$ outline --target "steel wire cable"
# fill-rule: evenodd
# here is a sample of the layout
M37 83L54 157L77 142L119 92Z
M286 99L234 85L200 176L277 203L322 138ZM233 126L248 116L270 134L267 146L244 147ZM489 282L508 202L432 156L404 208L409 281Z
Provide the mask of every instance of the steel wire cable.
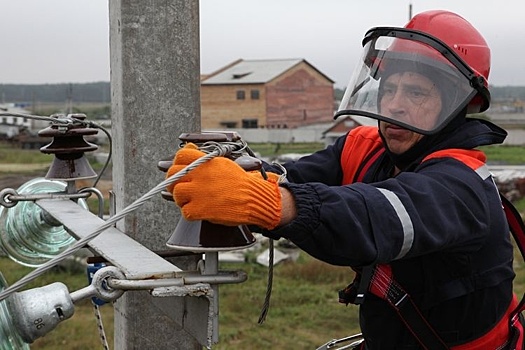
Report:
M71 118L59 118L51 116L44 116L32 115L20 113L4 112L0 112L0 116L5 116L10 117L8 116L23 118L38 120L53 122L57 122L66 125L73 124L73 119ZM75 122L80 122L79 120L75 120ZM86 123L81 123L84 124Z
M100 310L99 306L93 301L92 302L92 303L96 320L97 324L97 327L102 345L104 350L109 350L110 348L107 339L104 327Z
M63 252L45 263L0 292L0 301L5 299L22 288L26 285L82 248L90 241L95 238L102 232L111 227L122 218L133 212L154 196L162 192L169 185L182 178L190 171L204 163L218 156L224 156L238 151L239 145L232 143L217 143L213 142L207 146L215 149L190 164L175 174L161 182L145 194L126 207L118 213L111 217L90 234L79 240Z

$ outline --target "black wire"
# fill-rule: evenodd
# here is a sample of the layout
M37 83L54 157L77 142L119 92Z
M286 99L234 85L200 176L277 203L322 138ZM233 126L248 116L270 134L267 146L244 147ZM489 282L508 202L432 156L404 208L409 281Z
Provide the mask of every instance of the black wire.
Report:
M269 237L269 264L267 286L267 290L265 296L265 298L261 312L258 322L259 325L264 323L269 310L270 304L271 295L273 286L273 273L274 251L274 240ZM263 178L266 180L269 179L263 167L262 166L260 170ZM251 156L256 156L249 147L246 147L247 153Z
M109 132L105 128L100 125L90 122L89 121L88 126L100 129L101 130L105 133L108 138L109 147L108 156L104 165L94 182L95 183L91 186L93 187L97 187L96 186L100 180L110 163L112 154L112 138Z
M269 309L273 283L273 273L274 251L274 240L270 238L269 241L269 267L268 274L267 289L264 302L258 322L259 325L264 323Z

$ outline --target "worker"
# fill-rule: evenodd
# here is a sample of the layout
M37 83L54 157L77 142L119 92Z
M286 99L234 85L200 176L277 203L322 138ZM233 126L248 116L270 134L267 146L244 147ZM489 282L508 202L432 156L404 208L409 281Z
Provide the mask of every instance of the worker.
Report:
M286 181L278 181L280 166L264 165L269 178L242 170L235 162L224 157L217 157L193 170L169 188L187 220L205 220L224 225L257 225L268 237L289 239L310 255L330 264L350 267L357 272L355 279L342 293L342 299L360 305L360 325L364 339L361 349L521 349L523 337L518 328L509 327L509 315L517 303L513 290L513 247L498 190L485 164L486 158L479 146L503 143L507 132L487 121L466 116L487 110L490 102L488 79L490 67L490 51L482 35L464 18L448 11L436 10L416 14L404 28L379 27L368 30L363 41L363 53L335 117L348 116L377 119L375 125L354 128L325 149L286 164ZM190 143L178 151L167 175L172 175L205 154ZM413 315L402 316L408 306Z

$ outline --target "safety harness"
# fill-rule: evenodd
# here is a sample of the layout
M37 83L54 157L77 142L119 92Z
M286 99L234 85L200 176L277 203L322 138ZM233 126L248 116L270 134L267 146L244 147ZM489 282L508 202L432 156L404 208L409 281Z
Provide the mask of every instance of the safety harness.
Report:
M449 348L427 321L409 295L393 277L391 266L387 264L381 264L374 266L367 266L357 273L361 281L356 288L355 282L339 292L339 302L346 304L350 303L361 304L364 300L364 296L367 291L384 300L392 307L410 332L416 339L423 349L432 350L479 350L494 349L523 350L524 327L520 321L522 317L521 312L525 310L525 294L519 303L515 295L505 314L501 319L491 330L481 337L465 344ZM500 193L501 202L512 234L523 257L525 260L525 226L519 213L510 201ZM375 146L373 151L367 155L359 168L355 171L354 181L360 182L369 168L384 152L384 148ZM445 155L449 157L455 152L460 159L469 153L478 151L460 150L445 150L436 152L426 157L423 161Z

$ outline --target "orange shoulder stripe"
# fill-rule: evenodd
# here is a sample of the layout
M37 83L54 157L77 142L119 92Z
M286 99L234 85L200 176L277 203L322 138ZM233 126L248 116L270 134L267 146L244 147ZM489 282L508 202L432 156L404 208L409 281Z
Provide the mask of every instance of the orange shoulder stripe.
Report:
M427 160L439 158L453 158L463 163L472 169L475 170L484 165L486 161L486 155L482 151L478 150L452 149L445 149L443 150L437 151L429 155L423 159L423 162Z
M377 150L382 147L382 142L377 127L360 126L350 131L347 136L340 160L344 175L343 180L343 184L348 184L352 183L360 167L367 158Z

